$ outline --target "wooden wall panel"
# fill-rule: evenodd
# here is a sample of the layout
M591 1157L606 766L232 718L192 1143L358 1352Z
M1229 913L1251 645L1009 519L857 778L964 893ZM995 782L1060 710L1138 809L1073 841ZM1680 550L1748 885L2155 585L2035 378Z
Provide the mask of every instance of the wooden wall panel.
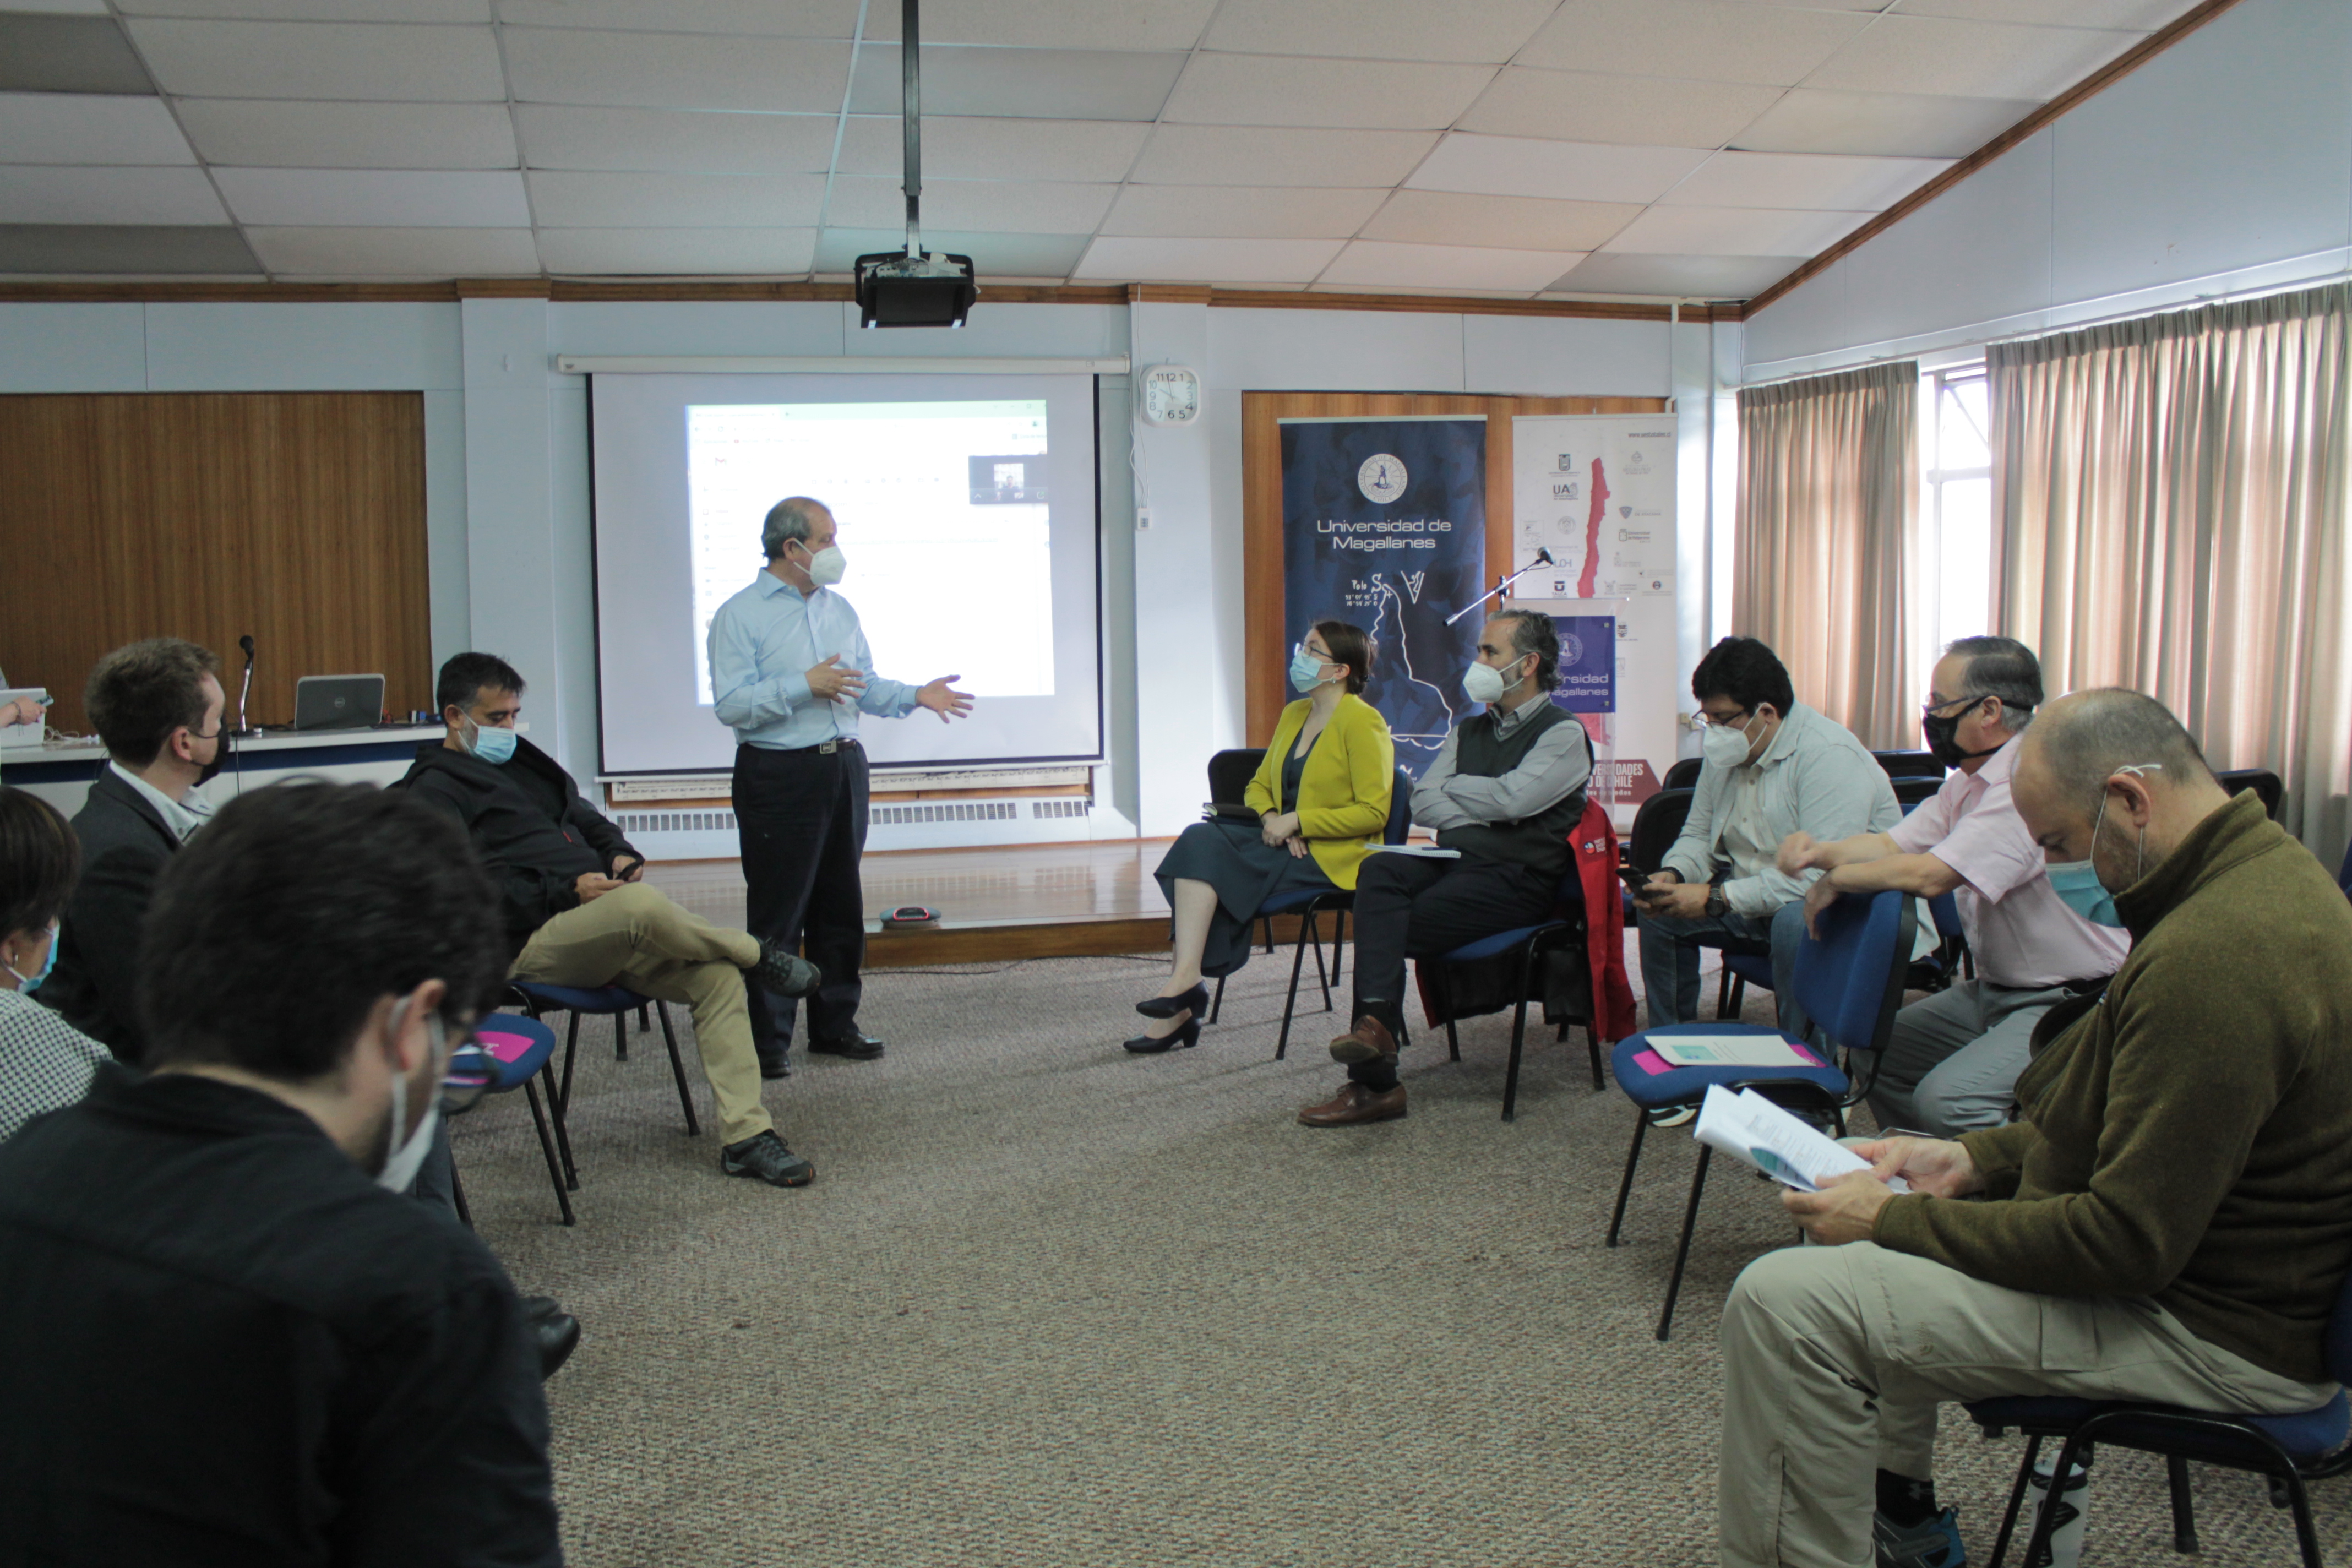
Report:
M1246 744L1265 745L1289 694L1286 683L1286 650L1282 647L1285 585L1278 422L1285 418L1342 418L1445 415L1484 415L1486 419L1486 551L1487 584L1507 573L1513 532L1512 416L1664 412L1665 398L1591 396L1528 397L1457 395L1244 392L1243 405Z
M432 707L422 395L413 393L0 395L0 668L14 685L47 685L56 697L52 725L70 731L88 729L81 690L93 662L108 649L151 636L184 636L221 655L233 718L244 634L256 637L260 653L249 708L253 723L290 723L299 675L383 672L391 712Z

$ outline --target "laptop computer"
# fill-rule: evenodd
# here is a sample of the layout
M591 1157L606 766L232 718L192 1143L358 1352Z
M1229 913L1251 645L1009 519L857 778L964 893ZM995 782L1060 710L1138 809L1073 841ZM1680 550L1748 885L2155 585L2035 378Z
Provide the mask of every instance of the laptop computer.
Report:
M376 725L381 718L385 679L383 674L367 675L309 676L298 679L294 726L296 731L365 728Z

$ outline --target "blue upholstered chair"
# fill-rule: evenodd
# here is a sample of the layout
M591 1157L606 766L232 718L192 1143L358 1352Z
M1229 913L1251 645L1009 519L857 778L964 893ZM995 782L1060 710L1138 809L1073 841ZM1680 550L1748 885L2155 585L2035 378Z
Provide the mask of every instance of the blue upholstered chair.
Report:
M1276 1058L1279 1060L1285 1058L1305 955L1311 949L1316 953L1324 1012L1332 1012L1331 989L1339 984L1347 916L1354 906L1354 892L1349 889L1296 891L1271 899L1257 912L1261 920L1296 911L1301 917ZM1414 780L1402 765L1394 772L1391 810L1382 836L1383 844L1401 845L1407 841L1412 821L1412 795ZM1326 967L1320 944L1319 915L1328 910L1335 915L1329 965ZM1213 1022L1221 1007L1225 977L1220 977L1211 1016Z
M610 1016L614 1020L616 1060L627 1059L627 1015L652 1008L659 1018L688 1135L699 1135L699 1123L667 1005L619 985L581 989L536 982L509 981L509 990L521 997L533 1021L552 1011L571 1014L564 1047L559 1090L552 1095L559 1128L568 1115L580 1023L583 1016ZM569 1185L577 1191L579 1175L566 1137L563 1141L564 1169Z
M1965 1408L1990 1436L2015 1426L2028 1438L1990 1565L2000 1568L2042 1441L2056 1436L2062 1446L2053 1475L2067 1475L2095 1442L2159 1455L2167 1458L2177 1552L2193 1553L2199 1551L2186 1466L2191 1460L2269 1478L2273 1504L2291 1511L2305 1568L2323 1568L2305 1483L2352 1471L2352 1406L2340 1388L2332 1400L2315 1410L2282 1415L2253 1415L2139 1404L2048 1396L2014 1396L1971 1402ZM2340 1383L2352 1383L2352 1276L2347 1276L2338 1292L2325 1342L2326 1374ZM2061 1495L2053 1487L2036 1516L2024 1561L2035 1561L2055 1522L2050 1503Z
M1461 1060L1448 980L1450 967L1508 957L1515 960L1514 1017L1501 1119L1514 1121L1528 1005L1541 959L1555 949L1570 946L1582 952L1588 932L1580 873L1572 860L1557 890L1552 918L1535 924L1505 931L1459 947L1433 961L1416 961L1416 973L1427 976L1435 994L1437 1010L1445 1024L1450 1060ZM1604 1088L1596 1023L1588 1017L1586 1024L1594 1090ZM1569 1021L1562 1020L1559 1037L1565 1039Z
M1913 900L1891 891L1840 899L1821 912L1822 938L1808 937L1798 953L1793 984L1798 1002L1832 1047L1843 1052L1876 1055L1887 1044L1902 996L1917 923ZM1664 1109L1696 1106L1709 1087L1749 1088L1790 1110L1828 1120L1843 1134L1844 1109L1861 1097L1846 1073L1825 1060L1810 1067L1672 1068L1652 1049L1653 1041L1675 1035L1748 1034L1783 1038L1812 1056L1811 1045L1760 1026L1721 1021L1670 1026L1636 1034L1615 1046L1612 1064L1618 1086L1637 1107L1636 1123L1606 1242L1616 1247L1650 1115ZM1712 1150L1701 1144L1656 1337L1667 1339Z
M474 1040L453 1056L450 1077L478 1075L488 1078L488 1095L524 1090L564 1226L572 1226L576 1219L568 1196L566 1173L570 1164L568 1138L557 1097L552 1065L555 1037L551 1030L536 1019L512 1014L496 1013L483 1016L477 1025ZM460 1218L471 1226L470 1213L452 1163L452 1195ZM550 1117L541 1105L538 1082L544 1079L554 1128L551 1141Z

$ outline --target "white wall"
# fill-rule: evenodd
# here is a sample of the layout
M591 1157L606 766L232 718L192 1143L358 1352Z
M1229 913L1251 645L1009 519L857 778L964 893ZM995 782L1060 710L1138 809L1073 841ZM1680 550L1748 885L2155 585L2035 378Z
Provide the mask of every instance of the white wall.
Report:
M1952 348L2189 303L2199 298L2341 276L2352 263L2352 12L2343 0L2247 0L1747 321L1745 379L1750 382Z

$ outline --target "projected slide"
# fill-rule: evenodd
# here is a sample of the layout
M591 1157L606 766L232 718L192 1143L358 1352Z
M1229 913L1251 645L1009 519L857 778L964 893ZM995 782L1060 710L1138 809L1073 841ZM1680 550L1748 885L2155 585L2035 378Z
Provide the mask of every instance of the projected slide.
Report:
M702 706L713 704L706 634L719 606L745 585L747 544L755 552L765 511L786 494L812 494L833 509L849 570L840 587L856 605L870 644L893 677L919 680L953 672L976 698L1051 697L1055 691L1047 405L1042 400L808 405L696 405L686 409L698 692ZM973 617L973 586L988 584L986 616Z
M945 725L924 710L898 721L864 716L858 736L877 766L1094 760L1102 756L1101 632L1096 434L1100 393L1091 374L991 373L597 374L590 385L601 771L608 775L724 771L733 763L737 737L715 715L707 630L719 605L759 580L763 518L780 499L806 494L833 509L847 570L837 589L857 611L880 676L914 684L951 673L978 700L969 719Z

